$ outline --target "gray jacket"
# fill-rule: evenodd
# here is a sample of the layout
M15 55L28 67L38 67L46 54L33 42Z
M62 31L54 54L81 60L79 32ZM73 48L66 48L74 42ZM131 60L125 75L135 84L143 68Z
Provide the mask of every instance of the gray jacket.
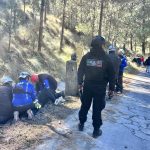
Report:
M121 64L121 59L118 57L119 56L114 53L116 52L110 52L109 55L109 57L113 65L115 72L115 76L117 80L118 77L120 64Z

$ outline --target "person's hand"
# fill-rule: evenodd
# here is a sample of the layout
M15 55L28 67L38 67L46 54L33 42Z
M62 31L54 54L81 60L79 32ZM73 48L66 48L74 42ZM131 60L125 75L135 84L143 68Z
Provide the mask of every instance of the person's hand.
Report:
M109 90L108 95L109 99L111 99L114 95L114 91Z
M42 107L40 103L39 103L37 99L33 102L36 109L40 109Z
M83 91L83 85L78 85L78 89L79 91Z

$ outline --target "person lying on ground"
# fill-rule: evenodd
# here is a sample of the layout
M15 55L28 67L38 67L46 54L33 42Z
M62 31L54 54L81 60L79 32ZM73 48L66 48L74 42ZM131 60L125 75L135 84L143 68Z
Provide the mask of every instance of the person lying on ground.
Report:
M0 87L0 124L3 124L7 122L7 121L13 117L13 113L12 100L12 85L13 81L9 76L5 76L1 79L2 85Z
M27 112L28 116L28 119L32 119L33 117L33 113L31 109L34 107L34 103L35 101L37 105L36 89L35 91L34 85L33 85L29 82L30 78L30 74L27 72L21 72L19 76L19 82L14 86L13 91L13 98L12 102L14 111L14 120L15 122L19 120L19 113ZM40 109L40 106L39 107Z
M65 96L63 91L58 93L56 92L57 86L57 82L51 75L47 74L33 74L31 77L31 81L34 85L35 83L36 90L38 94L38 99L40 104L43 106L50 100L51 101L54 103L56 102L56 99L60 98L58 97L63 97L64 99L64 95Z

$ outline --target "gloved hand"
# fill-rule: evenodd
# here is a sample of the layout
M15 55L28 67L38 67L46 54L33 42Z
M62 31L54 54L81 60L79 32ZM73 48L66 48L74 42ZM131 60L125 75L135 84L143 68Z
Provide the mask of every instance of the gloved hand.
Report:
M109 99L113 99L112 98L114 95L114 91L109 90L108 95Z
M42 107L40 103L39 103L37 99L33 102L34 104L36 109L40 109Z

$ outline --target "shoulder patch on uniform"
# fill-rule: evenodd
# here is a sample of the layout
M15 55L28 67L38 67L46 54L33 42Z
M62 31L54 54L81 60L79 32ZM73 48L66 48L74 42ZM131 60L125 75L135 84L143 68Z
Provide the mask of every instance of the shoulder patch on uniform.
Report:
M87 66L96 67L102 67L102 60L94 59L87 59L86 64Z

